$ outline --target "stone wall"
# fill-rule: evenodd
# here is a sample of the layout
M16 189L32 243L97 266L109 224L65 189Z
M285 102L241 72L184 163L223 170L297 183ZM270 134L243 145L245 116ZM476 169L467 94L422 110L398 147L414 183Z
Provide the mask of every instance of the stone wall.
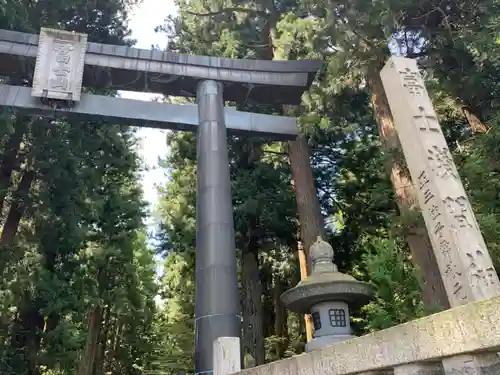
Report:
M333 345L327 348L235 373L241 375L343 375L367 373L372 374L382 374L381 370L390 370L399 375L426 375L443 373L440 364L442 359L474 353L491 353L491 357L497 357L496 353L500 348L500 297L471 303L388 329ZM471 371L466 368L448 368L445 374L476 374L481 375L500 374L500 370L494 366L489 366L487 362L483 366L471 365ZM462 367L464 362L458 362ZM229 375L219 373L216 375Z

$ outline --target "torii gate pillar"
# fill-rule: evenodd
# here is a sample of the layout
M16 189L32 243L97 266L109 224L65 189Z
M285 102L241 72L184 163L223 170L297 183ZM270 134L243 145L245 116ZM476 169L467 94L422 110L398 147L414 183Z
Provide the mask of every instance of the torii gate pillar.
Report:
M195 320L195 370L197 374L212 372L212 351L207 349L213 347L213 342L219 337L240 337L241 325L238 285L232 202L226 131L224 118L223 85L210 79L199 83L197 90L197 99L199 124L197 142L197 198L196 219L197 223L196 246L196 297Z

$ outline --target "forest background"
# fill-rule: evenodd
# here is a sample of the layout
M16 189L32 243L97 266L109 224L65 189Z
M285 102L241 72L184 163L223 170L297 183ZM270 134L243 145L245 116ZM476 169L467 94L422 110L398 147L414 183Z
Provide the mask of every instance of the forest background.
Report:
M326 64L298 107L285 109L240 102L238 108L264 113L286 113L298 116L301 134L295 142L281 143L262 138L230 137L229 147L243 323L242 342L247 367L303 352L306 333L304 317L285 310L278 296L299 281L298 242L307 249L319 234L335 248L335 261L341 270L373 284L378 292L371 304L353 314L353 325L357 334L386 328L448 307L441 280L406 169L378 72L391 53L417 59L497 270L500 262L499 147L500 12L498 0L382 0L338 2L334 0L177 0L177 12L158 25L157 32L168 39L168 49L181 52L249 59L322 59ZM85 123L21 116L5 110L0 117L0 373L7 375L170 375L193 372L195 208L195 134L168 133L168 150L158 165L168 174L159 188L156 209L157 225L152 234L148 227L150 216L141 184L146 166L139 153L139 131L119 124ZM127 15L138 5L135 0L52 1L0 0L0 28L35 33L43 26L88 33L90 41L133 46ZM31 81L2 77L2 82L31 86ZM178 104L186 99L164 98ZM165 271L158 277L159 261Z

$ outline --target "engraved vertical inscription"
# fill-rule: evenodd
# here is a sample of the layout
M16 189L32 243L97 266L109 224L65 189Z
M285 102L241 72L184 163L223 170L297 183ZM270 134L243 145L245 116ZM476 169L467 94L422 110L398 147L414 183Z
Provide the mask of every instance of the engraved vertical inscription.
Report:
M472 216L469 211L469 207L467 198L465 196L461 196L454 198L447 196L443 201L444 205L445 204L449 214L455 219L451 226L453 229L466 228L473 228L471 217Z
M435 198L435 196L432 191L429 185L430 181L425 171L422 171L418 178L419 188L423 193L424 199L424 204L426 204L430 201Z
M482 285L487 286L494 284L496 281L494 276L496 272L492 266L486 266L486 263L484 259L484 249L477 247L474 251L465 253L469 260L468 270L471 280L473 287L477 287Z
M448 148L449 147L439 147L435 145L428 149L428 160L430 161L432 169L435 173L437 177L443 178L448 178L450 177L455 179L459 178L453 159Z
M440 127L436 117L432 115L428 114L423 106L418 106L419 113L413 116L418 127L421 131L426 132L440 133Z
M443 238L439 243L439 250L443 256L444 260L447 262L453 262L453 250L449 241Z
M418 71L413 71L407 67L406 69L399 71L400 74L403 80L403 86L407 89L409 94L413 96L419 97L423 96L424 92L424 86L421 80L420 75Z
M445 259L445 260L449 260L453 259L451 257L452 250L451 245L449 241L445 239L440 240L439 249Z
M439 210L439 207L435 204L431 204L428 210L430 215L432 219L432 220L436 220L441 214Z
M437 203L439 203L435 195L431 191L430 180L425 170L420 173L418 180L419 189L423 192L424 202L422 209L426 211L431 220L432 232L439 241L438 248L443 256L445 264L443 274L444 279L446 280L454 297L459 300L467 300L467 292L461 282L462 273L453 260L451 244L445 237L443 232L445 228L444 224L439 219L443 216Z
M419 188L422 192L424 197L424 207L422 207L422 210L426 209L433 222L433 233L440 238L444 237L443 236L442 232L444 227L440 220L437 220L441 214L438 206L434 203L436 198L429 185L430 181L425 171L422 171L419 176L418 180Z
M462 273L458 271L457 266L452 261L446 264L444 271L444 277L449 280L452 287L452 292L455 297L459 299L463 300L467 299L467 293L462 284L460 279L462 275Z
M69 88L69 82L71 70L70 67L72 51L75 49L72 42L59 39L55 39L53 46L53 52L55 55L55 66L52 67L52 77L49 82L50 82L50 88L58 90L67 91Z

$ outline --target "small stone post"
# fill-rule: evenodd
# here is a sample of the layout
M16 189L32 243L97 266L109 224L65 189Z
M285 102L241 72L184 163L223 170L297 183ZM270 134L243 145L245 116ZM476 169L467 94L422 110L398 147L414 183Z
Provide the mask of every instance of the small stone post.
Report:
M237 337L220 337L213 342L213 367L214 365L213 375L229 375L241 371L240 343L240 339Z
M433 107L415 60L401 57L392 57L381 71L381 77L410 174L418 190L417 196L449 300L452 307L500 295L500 282L469 202ZM469 355L458 360L446 359L443 363L446 374L490 374L489 370L496 366L490 355L486 361L481 360L485 356Z

